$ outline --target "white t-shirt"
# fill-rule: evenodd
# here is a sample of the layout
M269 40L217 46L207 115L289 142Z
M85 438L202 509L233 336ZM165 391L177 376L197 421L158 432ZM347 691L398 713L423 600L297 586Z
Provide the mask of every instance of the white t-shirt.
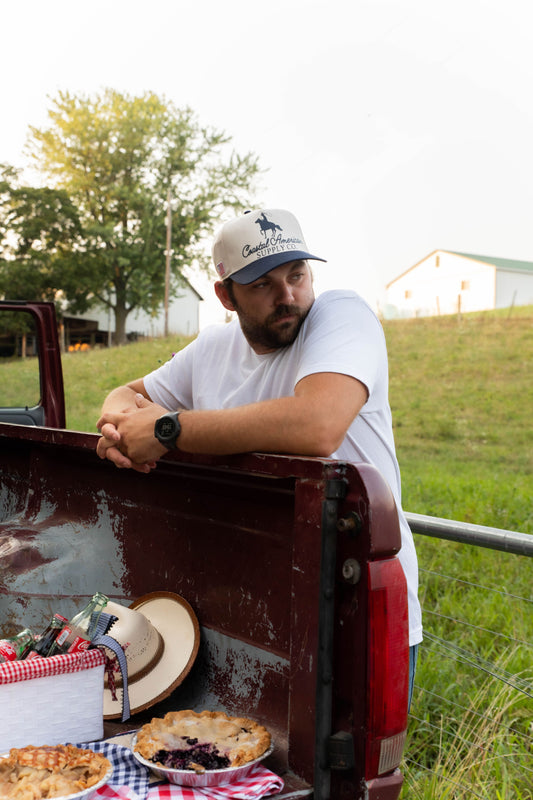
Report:
M401 484L393 437L391 413L388 398L388 363L384 333L378 319L364 300L353 291L335 290L325 292L317 297L294 343L268 354L257 355L242 334L238 318L227 324L215 325L204 329L192 343L159 368L144 378L145 388L153 401L169 409L214 409L234 407L263 400L293 395L296 384L307 375L322 372L336 372L356 378L368 388L368 401L352 423L342 444L331 456L335 459L373 464L391 487L399 511L402 545L399 555L408 585L410 645L422 640L421 612L418 597L418 569L413 537L401 508Z

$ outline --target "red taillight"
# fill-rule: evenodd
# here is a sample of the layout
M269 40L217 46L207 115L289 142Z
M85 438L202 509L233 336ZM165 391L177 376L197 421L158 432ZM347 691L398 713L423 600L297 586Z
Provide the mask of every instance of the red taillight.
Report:
M368 671L369 685L367 727L366 766L365 775L369 778L386 773L397 767L401 760L405 741L407 727L409 663L407 597L406 580L398 558L368 562L369 616Z

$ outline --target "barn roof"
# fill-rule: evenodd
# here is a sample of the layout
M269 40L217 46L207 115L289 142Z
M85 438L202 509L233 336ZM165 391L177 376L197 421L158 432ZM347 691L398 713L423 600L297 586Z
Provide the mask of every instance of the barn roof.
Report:
M533 262L500 258L466 253L453 251L445 251L464 257L481 262L490 264L494 266L498 269L513 271L528 272L533 273Z
M492 265L497 269L519 272L523 272L533 274L533 262L501 258L441 249L435 250L386 284L386 289L417 267L432 255L440 253L447 253L470 259L479 262Z

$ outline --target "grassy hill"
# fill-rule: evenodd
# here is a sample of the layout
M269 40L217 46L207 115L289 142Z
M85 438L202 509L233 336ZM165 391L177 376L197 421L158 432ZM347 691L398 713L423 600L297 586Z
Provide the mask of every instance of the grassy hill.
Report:
M390 359L390 397L403 482L404 506L410 511L529 532L533 532L533 513L530 502L533 467L533 427L530 420L533 403L533 306L497 312L386 322L385 327Z
M530 417L533 406L533 307L522 307L507 311L384 322L384 327L388 345L390 366L390 398L395 428L395 435L403 482L403 505L409 511L533 533L533 512L530 501L533 466L533 428ZM103 397L113 387L154 369L187 343L186 338L171 337L110 349L65 354L63 361L67 400L67 425L72 428L93 431Z

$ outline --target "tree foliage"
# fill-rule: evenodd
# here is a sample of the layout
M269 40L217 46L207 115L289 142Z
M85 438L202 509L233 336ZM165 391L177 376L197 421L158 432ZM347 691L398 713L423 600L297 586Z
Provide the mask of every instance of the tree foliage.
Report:
M4 165L0 170L0 295L10 299L30 299L54 301L60 291L66 288L70 279L68 265L72 260L72 251L76 244L81 245L81 226L77 210L65 191L24 186L19 184L19 171Z
M50 276L49 292L61 287L72 311L82 312L96 304L113 308L118 341L124 341L127 314L135 308L153 312L164 298L168 196L172 210L171 273L171 296L178 294L185 266L207 267L206 241L225 212L241 210L249 205L255 179L259 172L258 160L252 153L241 156L231 150L229 137L223 132L201 126L190 108L181 109L150 92L136 98L108 89L93 97L59 93L48 113L50 123L46 129L31 128L27 154L46 180L47 189L31 190L27 187L12 206L9 221L17 243L10 254L20 262L43 259L39 271Z

